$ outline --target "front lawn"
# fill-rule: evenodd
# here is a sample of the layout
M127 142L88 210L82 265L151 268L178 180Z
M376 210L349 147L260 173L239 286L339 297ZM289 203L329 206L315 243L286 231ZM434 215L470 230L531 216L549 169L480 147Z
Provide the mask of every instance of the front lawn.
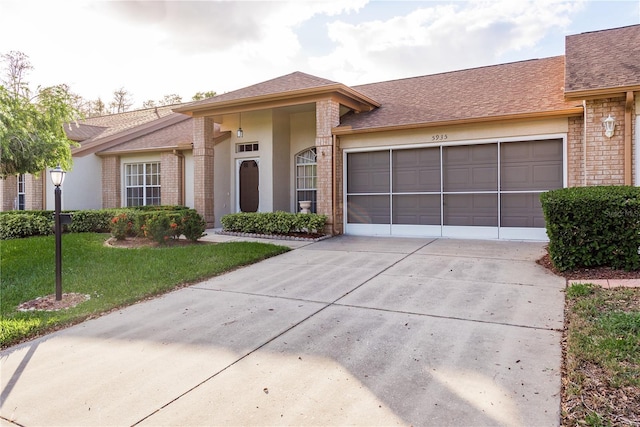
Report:
M598 286L579 284L568 288L565 314L566 330L566 353L563 382L562 426L613 426L640 425L640 288L604 289Z
M288 251L287 247L251 242L233 242L217 244L198 243L193 245L156 248L124 249L107 247L103 244L109 236L105 234L83 233L63 234L62 249L62 285L64 294L70 292L89 295L90 299L70 309L57 311L37 311L21 312L16 309L21 303L55 293L55 249L54 236L44 236L0 241L0 346L3 348L62 326L75 323L115 308L125 306L145 298L163 293L184 284L193 282Z

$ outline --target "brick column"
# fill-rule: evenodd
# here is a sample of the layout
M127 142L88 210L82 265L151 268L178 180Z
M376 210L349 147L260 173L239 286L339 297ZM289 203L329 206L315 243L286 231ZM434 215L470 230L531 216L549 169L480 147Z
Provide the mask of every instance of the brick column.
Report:
M121 207L121 172L120 157L115 155L102 157L102 208L116 208Z
M214 144L213 140L214 130L214 122L212 118L206 117L197 117L193 119L193 154L194 176L194 207L203 217L208 227L213 227L215 222L214 213Z
M625 97L590 100L586 102L587 117L586 130L586 185L624 185L624 125ZM610 114L616 119L616 126L614 135L610 138L604 135L603 121Z
M12 175L0 180L0 211L10 211L15 209L15 204L17 197L17 176Z
M317 153L317 213L327 215L328 219L327 224L327 231L331 232L333 228L333 211L335 207L333 204L333 143L332 128L339 125L339 103L331 99L316 102L316 135L315 142Z
M25 174L25 210L40 210L44 209L43 202L44 179L46 179L46 172L43 172L37 177L31 174Z
M583 144L584 140L583 134L584 126L584 117L570 117L568 120L567 151L567 159L566 159L568 183L567 183L569 187L584 186L584 171L583 167L584 153L584 148Z
M178 205L183 204L182 185L182 163L180 155L172 152L163 152L161 155L161 201L162 205Z

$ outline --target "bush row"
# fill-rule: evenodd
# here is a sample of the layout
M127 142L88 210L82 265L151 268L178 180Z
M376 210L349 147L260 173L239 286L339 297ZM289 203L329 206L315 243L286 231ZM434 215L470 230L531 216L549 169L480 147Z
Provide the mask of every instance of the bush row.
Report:
M576 187L554 190L540 195L549 239L549 254L556 268L562 271L585 267L609 266L617 269L636 270L640 268L640 187L620 186L598 186L594 187Z
M145 211L132 210L122 211L111 219L111 234L117 239L121 240L131 236L142 236L150 238L160 243L164 243L170 239L176 239L183 235L188 239L194 241L205 235L204 231L206 227L206 223L202 217L195 209L184 209L143 210Z
M251 213L237 213L225 215L221 218L221 221L224 231L266 234L285 234L297 232L322 233L327 220L326 215L293 213L279 211L277 212Z
M142 228L148 220L154 232L147 232L149 236L153 235L158 236L162 227L156 224L167 224L170 229L173 222L177 225L172 228L171 236L176 237L182 234L193 240L202 236L205 228L204 220L195 210L182 206L155 206L151 207L64 211L72 214L72 223L64 226L66 231L73 232L89 232L106 233L112 231L114 224L114 218L125 215L132 224L131 233L137 235L144 235ZM53 211L9 211L0 214L0 240L27 237L37 235L53 234ZM164 236L160 238L164 240Z

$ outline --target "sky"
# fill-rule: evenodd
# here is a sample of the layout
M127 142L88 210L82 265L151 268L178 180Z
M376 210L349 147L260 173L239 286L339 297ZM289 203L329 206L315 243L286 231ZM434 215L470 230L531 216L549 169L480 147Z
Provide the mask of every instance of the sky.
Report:
M27 78L32 87L68 83L72 91L89 100L101 98L107 105L116 89L123 88L130 92L136 109L146 100L161 100L167 94L179 94L186 103L196 92L213 91L221 94L297 71L303 72L351 86L517 61L563 55L566 35L640 24L640 0L554 0L388 1L374 0L220 1L170 1L0 0L0 55L16 50L27 54L33 67Z

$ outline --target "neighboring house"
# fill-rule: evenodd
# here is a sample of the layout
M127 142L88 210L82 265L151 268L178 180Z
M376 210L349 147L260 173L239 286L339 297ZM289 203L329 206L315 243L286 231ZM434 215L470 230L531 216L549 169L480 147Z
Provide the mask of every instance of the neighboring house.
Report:
M640 111L640 25L567 36L566 55L351 87L299 72L172 109L176 112L140 125L83 140L74 153L74 169L66 179L77 173L81 182L101 178L91 197L101 194L100 208L152 203L185 204L196 208L211 226L218 226L222 214L243 211L297 211L300 200L312 201L312 211L328 215L330 232L371 235L464 237L514 239L547 239L538 194L551 189L584 185L637 185L640 181L638 120ZM609 115L616 125L613 133L605 132L604 125ZM65 181L63 194L70 192ZM89 120L84 125L98 126Z

